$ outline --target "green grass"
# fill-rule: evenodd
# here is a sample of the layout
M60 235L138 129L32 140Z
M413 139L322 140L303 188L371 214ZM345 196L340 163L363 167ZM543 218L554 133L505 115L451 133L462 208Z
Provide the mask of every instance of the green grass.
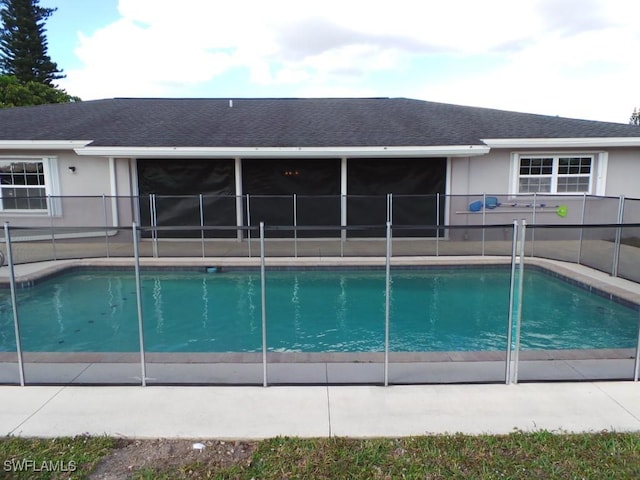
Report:
M640 479L640 435L607 433L576 435L559 435L546 432L531 433L519 433L503 436L488 436L442 435L395 439L356 440L343 438L317 439L278 438L261 442L249 466L238 466L216 471L194 464L166 472L141 471L135 478L144 479L158 478L275 479L463 479Z
M0 478L21 479L39 479L86 478L87 474L91 472L100 459L119 446L121 441L107 437L99 437L79 436L72 438L38 439L10 437L0 439ZM21 464L23 471L17 471ZM34 463L27 464L24 460ZM59 470L68 470L65 473Z
M227 468L218 468L195 463L158 471L148 469L134 473L132 478L141 479L252 479L463 479L640 479L640 433L554 434L542 431L535 433L516 432L505 436L487 435L480 436L452 435L423 436L394 439L373 439L361 440L342 438L320 439L276 438L259 442L250 464L237 464ZM78 469L70 478L86 478L99 459L118 445L118 441L110 438L77 437L73 439L42 440L9 438L0 441L0 461L10 458L59 459L77 461ZM23 475L12 473L8 478L69 478L69 474L65 476Z

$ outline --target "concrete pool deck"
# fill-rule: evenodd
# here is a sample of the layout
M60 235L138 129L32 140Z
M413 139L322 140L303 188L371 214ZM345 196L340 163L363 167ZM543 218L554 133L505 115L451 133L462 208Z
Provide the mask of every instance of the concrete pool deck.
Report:
M578 383L534 383L511 385L449 385L376 387L372 386L226 387L1 387L0 435L32 437L51 437L87 434L133 438L258 439L280 436L320 437L338 436L361 437L391 437L442 433L489 434L506 434L514 431L593 432L603 431L632 432L640 431L640 384L632 382L582 382Z

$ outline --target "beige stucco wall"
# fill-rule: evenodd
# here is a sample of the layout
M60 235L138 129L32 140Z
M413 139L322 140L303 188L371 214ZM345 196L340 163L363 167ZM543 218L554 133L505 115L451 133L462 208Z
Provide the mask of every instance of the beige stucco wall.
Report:
M109 167L108 160L104 158L85 157L81 157L72 152L61 152L56 155L58 159L60 188L60 193L65 196L93 196L110 195ZM67 168L71 166L76 166L76 171L72 172Z
M640 149L613 149L609 151L609 159L606 183L606 194L613 196L626 195L624 196L640 199Z
M510 152L506 151L492 151L489 154L477 157L470 157L452 158L450 175L451 181L451 190L449 193L453 195L504 193L508 192L510 183Z
M135 178L133 166L134 160L127 158L114 158L115 180L115 191L111 193L119 198L109 202L109 216L114 218L113 211L114 208L116 213L115 218L111 220L111 224L119 226L130 227L133 221L138 221L138 210L136 201L133 197L138 194L135 185Z

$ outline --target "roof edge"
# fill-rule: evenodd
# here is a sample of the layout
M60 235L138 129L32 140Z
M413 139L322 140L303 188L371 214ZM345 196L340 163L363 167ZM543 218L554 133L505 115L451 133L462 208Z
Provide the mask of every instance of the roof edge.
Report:
M640 146L640 136L636 137L597 137L575 138L513 138L491 139L482 139L483 143L492 148L556 148L571 147L575 148L612 147L636 147Z
M11 149L14 150L50 149L61 150L72 150L84 147L92 142L94 140L0 140L0 149L5 150Z
M158 158L189 157L230 158L236 157L247 158L294 158L376 157L401 156L405 157L466 156L476 156L488 154L491 149L484 145L455 145L453 146L409 146L343 147L339 146L331 147L148 147L82 146L75 149L76 154L84 156L133 157L139 158L148 157Z

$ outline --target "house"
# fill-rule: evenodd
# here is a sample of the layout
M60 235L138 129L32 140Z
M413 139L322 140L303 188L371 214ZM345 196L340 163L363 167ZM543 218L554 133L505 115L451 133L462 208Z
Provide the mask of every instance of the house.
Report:
M15 225L48 226L54 217L57 226L130 225L134 220L146 225L254 225L260 220L272 225L291 225L295 210L296 225L383 225L390 214L387 194L393 194L393 222L402 225L473 224L469 203L485 194L499 195L499 204L517 206L521 196L534 199L557 194L579 203L588 196L626 196L640 199L640 127L436 103L403 98L241 99L153 99L119 98L0 110L0 218ZM568 217L549 214L548 221L581 221L570 204ZM428 231L409 231L407 235L433 235ZM336 235L335 231L309 233L309 235ZM212 234L236 236L234 231ZM506 218L514 214L503 206Z

